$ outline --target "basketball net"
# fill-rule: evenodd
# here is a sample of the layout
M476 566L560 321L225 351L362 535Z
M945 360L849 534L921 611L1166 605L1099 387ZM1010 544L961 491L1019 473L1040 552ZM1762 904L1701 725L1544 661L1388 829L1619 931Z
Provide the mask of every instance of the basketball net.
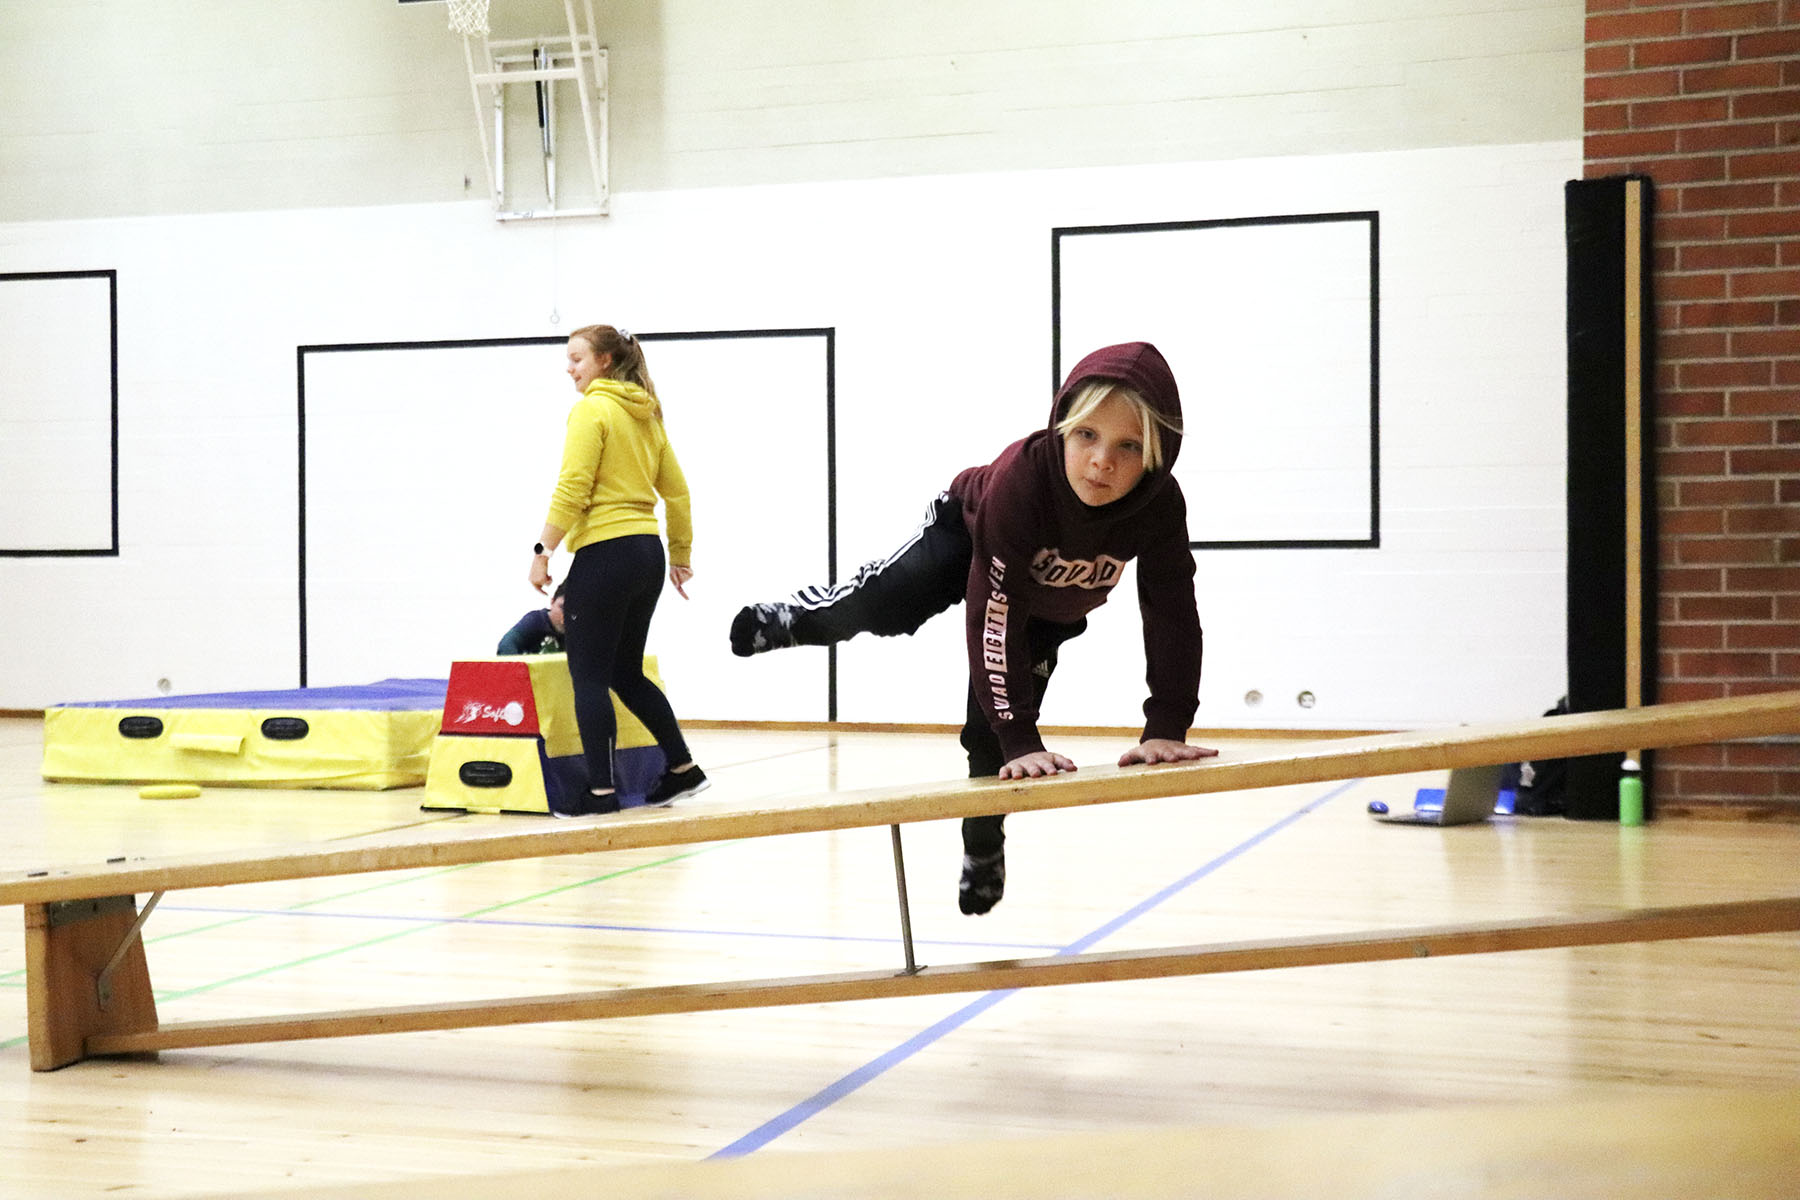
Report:
M448 25L451 30L464 36L486 35L489 31L488 20L489 0L448 0Z

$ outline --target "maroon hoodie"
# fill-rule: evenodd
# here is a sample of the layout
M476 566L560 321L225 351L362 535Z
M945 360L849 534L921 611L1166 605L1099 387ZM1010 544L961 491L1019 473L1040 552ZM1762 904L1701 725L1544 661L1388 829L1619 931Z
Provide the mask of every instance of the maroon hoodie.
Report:
M974 548L965 602L971 681L1008 760L1042 749L1025 624L1030 617L1071 624L1106 602L1124 564L1136 558L1148 686L1143 737L1183 741L1197 706L1203 640L1194 597L1195 562L1189 544L1184 496L1170 473L1180 449L1181 435L1161 429L1163 466L1145 475L1130 493L1106 505L1091 508L1078 499L1066 480L1062 437L1053 430L1070 398L1087 379L1112 379L1128 385L1159 411L1179 421L1181 414L1177 384L1166 361L1152 344L1137 342L1105 347L1080 360L1056 395L1048 426L1009 446L992 463L960 472L948 489L961 503Z

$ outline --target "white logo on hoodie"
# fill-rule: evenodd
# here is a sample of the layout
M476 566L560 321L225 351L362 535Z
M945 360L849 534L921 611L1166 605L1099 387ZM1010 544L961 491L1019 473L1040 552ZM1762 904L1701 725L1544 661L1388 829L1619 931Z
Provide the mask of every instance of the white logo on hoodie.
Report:
M1117 583L1126 561L1102 555L1093 560L1065 560L1057 548L1048 548L1038 552L1032 561L1031 576L1042 586L1055 587L1109 588Z

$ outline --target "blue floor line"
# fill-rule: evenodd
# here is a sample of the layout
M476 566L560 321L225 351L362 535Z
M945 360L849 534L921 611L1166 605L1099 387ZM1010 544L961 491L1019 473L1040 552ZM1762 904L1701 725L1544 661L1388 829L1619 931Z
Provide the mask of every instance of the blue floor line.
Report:
M709 1158L731 1158L745 1155L763 1147L997 1005L1019 989L987 992L961 1009L844 1076L793 1107L712 1154ZM1362 781L1349 780L1291 813L1060 950L1055 956L1079 954L1291 825Z
M766 939L897 946L903 944L898 936L839 935L816 933L702 928L641 926L587 922L559 922L368 913L345 913L316 910L264 909L214 906L171 905L164 903L158 909L165 913L181 912L203 914L312 919L333 919L423 924L462 925L688 935L709 937ZM972 940L920 940L915 944L966 948L1057 950L1045 943L1021 943Z

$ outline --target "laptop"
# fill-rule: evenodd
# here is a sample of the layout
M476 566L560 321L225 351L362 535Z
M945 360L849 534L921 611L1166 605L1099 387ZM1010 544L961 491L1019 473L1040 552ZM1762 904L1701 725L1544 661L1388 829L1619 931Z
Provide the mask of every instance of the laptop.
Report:
M1410 812L1376 815L1375 820L1392 824L1443 826L1461 825L1485 821L1494 811L1499 794L1503 765L1452 769L1441 808L1416 808Z

